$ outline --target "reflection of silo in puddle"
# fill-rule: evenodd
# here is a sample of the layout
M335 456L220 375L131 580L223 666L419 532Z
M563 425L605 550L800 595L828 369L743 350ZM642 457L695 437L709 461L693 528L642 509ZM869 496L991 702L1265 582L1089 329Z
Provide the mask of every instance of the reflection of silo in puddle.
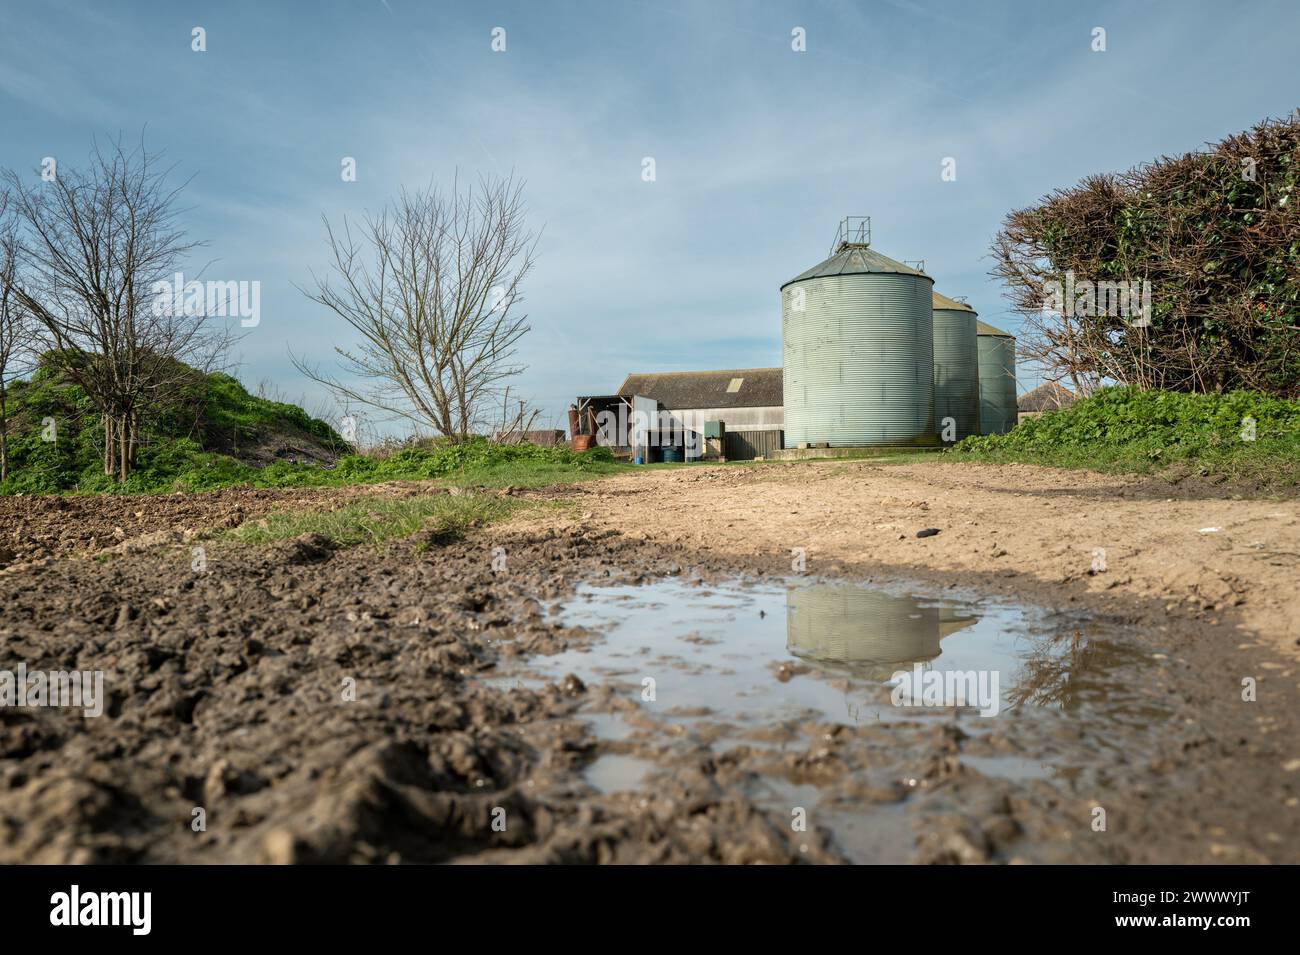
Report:
M883 681L889 679L895 670L909 668L913 663L930 661L941 654L940 639L971 624L977 619L953 610L921 605L915 600L855 587L837 586L815 586L787 591L787 646L792 654L816 666L845 670L856 676Z

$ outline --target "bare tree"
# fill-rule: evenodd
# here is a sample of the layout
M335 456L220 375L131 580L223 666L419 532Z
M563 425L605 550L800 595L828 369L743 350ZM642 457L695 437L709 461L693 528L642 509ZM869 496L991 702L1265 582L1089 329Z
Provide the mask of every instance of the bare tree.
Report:
M9 388L12 382L30 370L31 329L28 312L21 305L16 292L18 260L18 237L17 224L9 213L9 196L7 191L0 189L0 481L5 480L9 475L8 432L9 423L8 410Z
M19 247L21 281L15 287L18 301L36 319L44 346L58 351L63 373L86 392L103 420L104 472L125 481L135 464L144 415L175 400L195 378L191 367L208 371L229 345L229 332L206 321L207 316L177 305L158 292L198 243L188 241L179 225L176 201L182 188L167 186L169 172L143 144L127 150L119 139L106 148L94 147L85 169L60 169L54 181L30 188L12 171L5 173L22 231Z
M345 218L339 233L324 220L331 254L331 275L322 280L313 274L314 288L303 292L360 332L361 342L355 349L336 347L342 376L326 374L295 358L299 370L329 388L339 399L375 408L389 416L429 427L451 441L462 441L491 424L496 403L505 397L509 381L524 369L516 360L517 344L528 331L527 316L519 313L522 282L532 268L537 236L526 229L522 185L512 179L480 179L478 186L443 194L436 190L406 192L376 216L367 215L355 230Z

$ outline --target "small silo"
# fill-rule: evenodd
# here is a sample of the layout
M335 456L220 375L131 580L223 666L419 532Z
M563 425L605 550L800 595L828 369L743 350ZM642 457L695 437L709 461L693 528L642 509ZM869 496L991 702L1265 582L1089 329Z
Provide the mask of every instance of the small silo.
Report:
M934 422L932 297L933 280L923 272L870 249L869 219L852 216L842 222L829 258L782 285L784 447L825 443L832 447L900 446L937 444Z
M1018 417L1015 369L1015 340L1013 336L981 321L977 321L980 409L980 434L1005 434L1015 427Z
M936 429L942 437L945 430L945 419L951 418L954 424L952 440L958 441L970 435L979 434L980 407L979 358L977 327L977 313L967 303L933 292L933 307L935 417Z

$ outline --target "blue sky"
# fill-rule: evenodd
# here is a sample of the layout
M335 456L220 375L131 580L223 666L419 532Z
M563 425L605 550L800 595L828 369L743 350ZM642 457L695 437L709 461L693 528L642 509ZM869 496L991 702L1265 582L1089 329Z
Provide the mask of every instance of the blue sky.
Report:
M1300 3L1276 2L961 3L926 0L760 3L686 2L417 2L413 0L317 0L313 2L0 2L0 165L34 172L45 155L76 165L96 137L140 134L193 179L185 195L189 235L209 243L194 268L210 260L205 277L262 282L262 320L237 346L242 380L272 379L287 396L319 403L322 392L292 369L287 352L326 362L348 331L296 289L327 261L321 220L378 209L401 188L486 173L523 177L533 226L544 229L536 269L524 290L533 330L524 344L522 391L557 418L576 394L611 392L628 372L779 365L779 285L824 258L842 215L871 215L874 247L896 259L924 259L939 291L968 297L986 321L1015 331L1017 324L989 271L988 246L1004 215L1084 176L1195 148L1298 106ZM357 158L357 182L341 181L343 156ZM207 52L190 50L194 26L206 29ZM506 29L506 52L490 49L492 28ZM1106 29L1106 52L1092 52L1092 29ZM642 158L655 158L657 181L642 181ZM793 28L806 30L807 52L791 50ZM956 159L956 181L941 181L943 158Z

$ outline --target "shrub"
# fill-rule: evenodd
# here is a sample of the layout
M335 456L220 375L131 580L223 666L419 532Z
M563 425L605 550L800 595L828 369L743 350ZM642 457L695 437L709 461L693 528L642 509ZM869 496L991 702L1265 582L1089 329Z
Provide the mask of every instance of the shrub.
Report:
M1096 175L1044 197L1037 205L1009 213L993 244L994 272L1008 282L1008 295L1023 318L1019 341L1021 355L1078 381L1110 381L1169 390L1219 393L1241 388L1300 398L1300 113L1265 122L1197 152L1155 160L1122 173ZM1106 314L1094 282L1149 283L1149 323L1133 323L1131 315ZM1048 295L1049 282L1073 288L1075 301Z
M1269 484L1287 485L1300 482L1300 402L1247 391L1236 391L1220 395L1141 390L1119 386L1103 390L1067 408L1024 421L1007 434L968 437L953 448L955 454L989 459L1137 471L1156 470L1182 462L1212 473L1254 479Z

